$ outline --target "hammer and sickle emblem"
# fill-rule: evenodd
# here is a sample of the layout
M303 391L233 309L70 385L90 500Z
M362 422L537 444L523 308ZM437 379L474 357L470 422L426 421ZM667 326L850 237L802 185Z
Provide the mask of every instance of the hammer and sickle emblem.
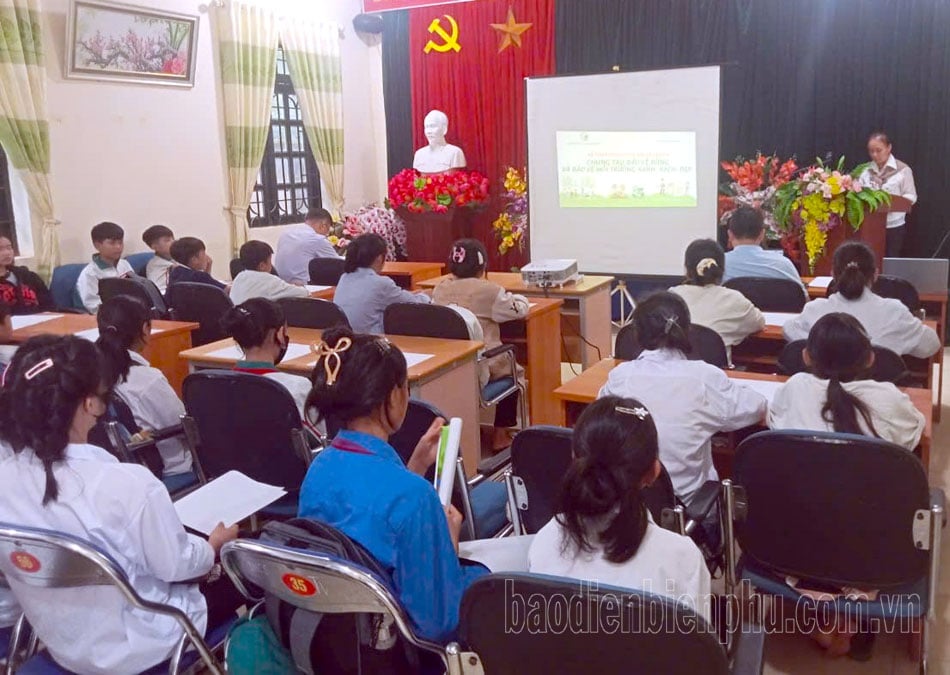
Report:
M458 41L459 35L459 29L456 21L451 15L443 15L451 26L451 34L442 27L440 18L435 18L428 27L428 32L437 35L442 39L442 43L438 44L430 39L425 46L424 52L428 54L433 50L442 53L452 50L456 52L460 52L461 46Z

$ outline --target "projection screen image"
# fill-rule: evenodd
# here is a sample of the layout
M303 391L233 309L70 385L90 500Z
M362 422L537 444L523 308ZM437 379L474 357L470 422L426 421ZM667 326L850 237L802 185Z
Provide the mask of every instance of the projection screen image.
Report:
M561 208L634 208L697 207L696 176L696 133L688 131L638 132L632 131L556 131L559 203Z

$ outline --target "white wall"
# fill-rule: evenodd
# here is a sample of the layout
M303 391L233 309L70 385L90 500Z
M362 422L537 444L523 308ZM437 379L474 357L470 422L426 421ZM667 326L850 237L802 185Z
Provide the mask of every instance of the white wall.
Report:
M67 0L44 0L46 49L48 61L48 105L50 121L51 166L54 209L59 221L63 262L84 261L90 254L89 228L101 220L114 220L126 229L126 252L145 250L139 234L151 224L164 223L179 234L203 238L216 262L215 275L225 276L230 255L229 225L224 210L228 197L220 90L212 43L211 16L193 0L153 0L142 5L199 15L198 61L194 89L64 79ZM380 46L368 46L354 33L351 22L360 5L350 0L310 2L294 6L298 0L260 0L287 12L308 11L322 18L338 22L346 30L342 46L345 130L345 208L354 209L367 202L382 199L385 186L385 130L382 119ZM275 243L281 227L256 230L251 235Z

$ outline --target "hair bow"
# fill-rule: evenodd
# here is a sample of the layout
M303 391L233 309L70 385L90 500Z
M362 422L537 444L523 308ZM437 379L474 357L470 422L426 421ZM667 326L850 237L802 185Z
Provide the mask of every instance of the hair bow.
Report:
M697 264L696 268L697 274L701 276L705 274L706 270L712 267L717 267L718 265L715 259L711 258L704 258Z
M348 337L342 337L337 342L336 346L331 348L326 342L322 341L320 343L311 345L311 350L317 357L316 363L323 359L326 376L327 386L330 387L334 385L339 373L342 364L340 354L347 351L352 345L352 340Z
M452 253L452 261L460 264L464 262L466 257L466 251L464 247L460 246L454 246Z

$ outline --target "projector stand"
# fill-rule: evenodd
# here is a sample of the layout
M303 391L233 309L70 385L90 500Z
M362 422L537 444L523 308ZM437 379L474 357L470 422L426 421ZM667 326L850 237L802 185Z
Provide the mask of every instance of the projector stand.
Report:
M619 321L612 321L613 325L619 329L629 324L632 320L633 311L635 307L635 303L627 288L624 280L620 279L610 295L612 300L615 295L619 295L620 309L620 316Z

